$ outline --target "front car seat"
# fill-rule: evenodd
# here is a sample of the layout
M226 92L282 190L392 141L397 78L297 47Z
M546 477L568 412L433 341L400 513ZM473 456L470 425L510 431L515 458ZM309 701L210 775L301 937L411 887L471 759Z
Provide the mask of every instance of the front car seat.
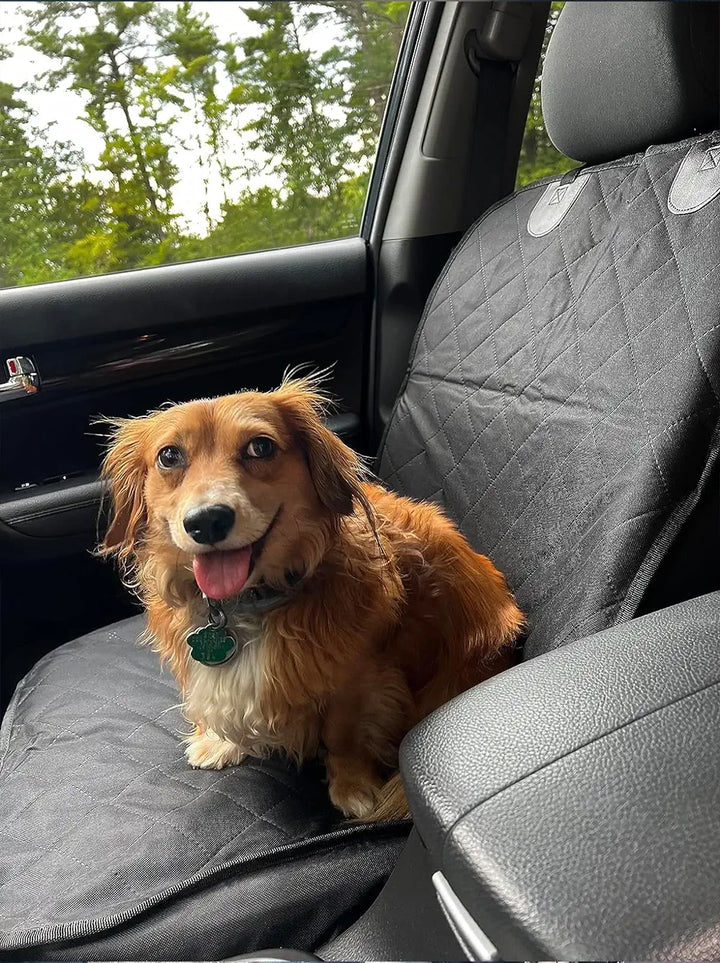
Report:
M708 4L632 3L582 3L565 7L548 55L544 94L550 131L563 149L586 164L562 178L528 186L488 211L459 244L431 294L380 455L380 473L391 488L442 503L475 546L502 567L531 621L524 654L535 655L632 618L669 548L711 483L718 450L720 318L719 197L717 106L717 6ZM40 662L17 688L0 737L3 836L0 896L0 949L8 959L215 959L273 944L314 949L359 912L388 873L409 830L406 824L338 826L314 772L297 773L272 760L218 773L188 770L177 737L181 723L171 682L159 672L153 654L133 647L141 622L133 619L61 647ZM586 50L577 37L597 39L604 29L609 36L602 60Z
M713 3L568 3L551 38L544 69L543 106L549 131L561 149L586 163L557 180L525 187L487 212L458 245L429 299L384 444L380 475L397 491L442 502L473 544L486 552L506 574L521 606L532 617L524 654L530 657L632 617L671 543L710 480L717 459L720 404L719 244L720 144L718 109L718 5ZM717 564L718 552L702 540L695 561L698 575ZM665 143L696 131L708 132L677 143Z

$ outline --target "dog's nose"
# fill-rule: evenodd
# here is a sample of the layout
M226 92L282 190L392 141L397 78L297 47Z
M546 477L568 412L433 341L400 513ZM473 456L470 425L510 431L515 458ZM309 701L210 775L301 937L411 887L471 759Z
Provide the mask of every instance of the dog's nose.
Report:
M217 504L194 509L187 513L183 521L184 528L194 541L200 544L214 544L222 541L226 538L233 526L235 519L235 512L230 506L222 504Z

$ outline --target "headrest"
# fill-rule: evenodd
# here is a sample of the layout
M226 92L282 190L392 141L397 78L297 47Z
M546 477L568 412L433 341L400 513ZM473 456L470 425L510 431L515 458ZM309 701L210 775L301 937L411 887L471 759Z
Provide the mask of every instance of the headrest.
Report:
M556 149L581 162L598 163L645 150L650 145L675 141L720 127L719 3L711 2L646 2L639 0L616 2L569 0L563 8L549 44L542 74L542 108L547 131Z

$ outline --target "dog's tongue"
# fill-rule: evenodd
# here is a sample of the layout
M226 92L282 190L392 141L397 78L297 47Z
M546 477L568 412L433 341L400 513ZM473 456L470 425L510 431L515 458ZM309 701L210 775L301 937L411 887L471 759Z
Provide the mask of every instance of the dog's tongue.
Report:
M248 546L239 550L227 551L217 551L195 556L193 563L193 571L198 586L205 595L214 599L227 599L241 592L249 576L251 548Z

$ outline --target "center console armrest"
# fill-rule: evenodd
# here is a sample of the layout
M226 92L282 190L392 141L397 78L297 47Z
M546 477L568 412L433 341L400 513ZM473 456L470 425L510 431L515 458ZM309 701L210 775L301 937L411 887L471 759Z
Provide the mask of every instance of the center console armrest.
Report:
M417 829L429 853L441 904L468 956L487 959L720 959L720 593L714 593L646 616L569 645L502 673L442 707L409 734L401 749L401 766Z

